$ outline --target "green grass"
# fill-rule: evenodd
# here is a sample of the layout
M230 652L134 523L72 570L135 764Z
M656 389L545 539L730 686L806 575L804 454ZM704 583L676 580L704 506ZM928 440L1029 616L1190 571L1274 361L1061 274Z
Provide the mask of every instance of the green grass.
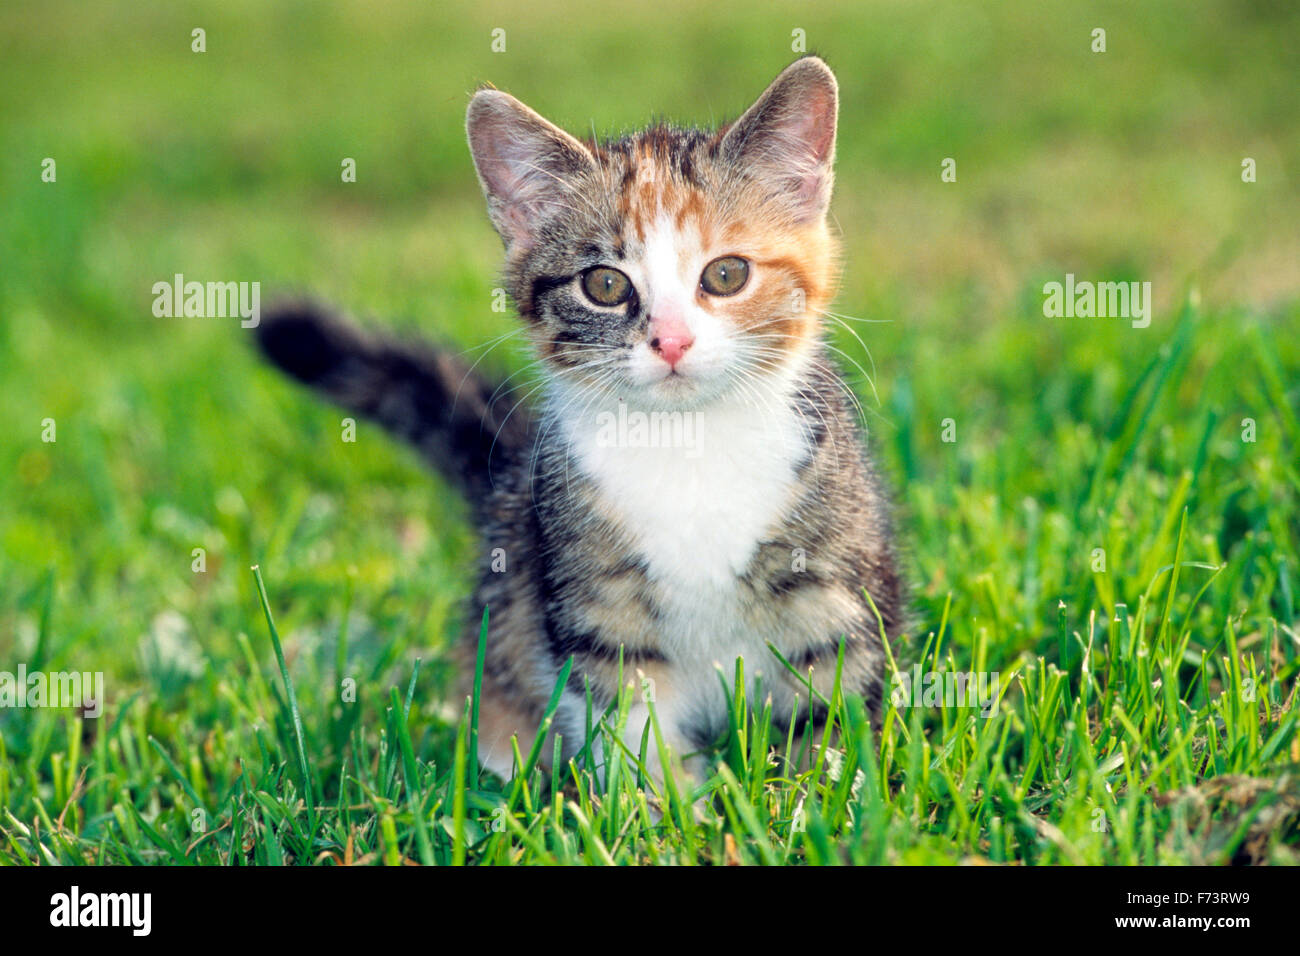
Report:
M1299 863L1300 296L1294 71L1285 66L1298 15L1286 6L1215 4L1189 19L1178 4L1101 5L1076 13L1030 5L880 5L855 14L773 3L723 22L675 2L623 13L595 3L561 20L550 7L341 4L268 13L251 3L103 7L10 3L0 13L0 138L0 422L0 669L104 671L109 706L97 721L66 710L0 710L0 863L860 862ZM710 757L708 779L662 791L616 741L629 701L590 722L611 763L598 778L580 763L540 771L534 752L511 782L478 771L472 705L452 695L448 646L483 609L464 607L478 551L461 503L408 452L363 423L354 444L339 441L340 416L262 368L235 322L153 319L149 287L174 273L305 289L462 348L480 348L513 326L491 307L499 249L478 198L461 127L467 92L489 79L575 129L617 130L655 113L704 122L737 113L788 60L794 26L838 69L844 97L835 210L847 266L837 310L861 318L835 337L853 363L874 447L897 492L917 622L894 652L901 670L999 672L1003 697L991 718L967 708L890 707L879 735L868 734L859 701L833 699L834 733L780 755L763 704L725 670L733 730ZM1090 279L1151 279L1158 307L1150 329L1115 320L1043 318L1041 285L1068 272ZM498 375L522 368L525 358L505 344L483 362ZM1088 30L1107 26L1110 52L1087 53ZM358 158L358 183L339 183L341 157ZM507 27L509 53L489 52L491 27ZM188 52L194 25L208 29L208 54ZM1242 156L1258 159L1259 182L1240 182ZM958 158L958 183L939 182L943 157ZM39 182L43 157L58 159L58 183ZM56 420L57 442L40 440L44 419Z

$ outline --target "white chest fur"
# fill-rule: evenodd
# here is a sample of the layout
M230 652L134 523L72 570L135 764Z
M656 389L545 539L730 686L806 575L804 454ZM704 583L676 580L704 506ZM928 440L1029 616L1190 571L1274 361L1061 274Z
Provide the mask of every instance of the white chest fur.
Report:
M695 411L643 417L614 400L558 422L575 465L597 484L608 508L624 528L664 596L670 625L664 639L694 657L725 659L737 647L733 628L739 616L737 582L762 540L792 503L796 480L795 469L807 446L805 423L787 402L768 402L758 407L740 397Z

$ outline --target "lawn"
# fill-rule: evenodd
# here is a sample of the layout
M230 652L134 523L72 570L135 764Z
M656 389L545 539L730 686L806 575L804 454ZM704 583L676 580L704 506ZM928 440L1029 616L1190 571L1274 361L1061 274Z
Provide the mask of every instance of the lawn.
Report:
M0 672L103 672L105 712L0 707L0 863L959 863L1300 863L1300 188L1294 6L1213 2L1191 17L1180 4L872 4L638 5L531 3L104 3L16 0L0 8L0 466ZM527 752L510 782L477 771L472 710L453 694L448 646L484 609L465 606L478 549L462 503L408 451L365 423L344 443L339 415L261 365L239 320L154 317L152 284L173 278L260 281L264 295L307 290L365 317L469 351L501 378L525 368L510 316L492 309L499 255L464 143L463 110L474 87L489 80L576 132L616 133L656 115L703 125L735 116L793 56L800 35L837 70L842 92L835 213L846 261L833 335L896 497L916 615L894 653L899 671L998 674L996 710L896 700L873 735L856 699L833 698L834 731L805 754L773 753L767 712L726 667L734 721L698 786L661 786L638 772L639 754L613 747L607 774L578 762L543 773ZM1152 283L1152 322L1045 316L1043 286L1066 278ZM621 709L592 716L593 736L616 737Z

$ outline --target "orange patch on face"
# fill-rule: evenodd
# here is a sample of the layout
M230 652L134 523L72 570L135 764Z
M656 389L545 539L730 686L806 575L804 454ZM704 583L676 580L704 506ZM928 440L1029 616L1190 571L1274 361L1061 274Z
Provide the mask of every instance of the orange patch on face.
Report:
M683 190L678 202L674 222L676 228L680 233L687 228L688 223L692 220L702 229L706 224L704 214L705 208L704 197L698 190L691 188Z
M638 153L634 175L625 192L626 196L627 220L633 229L638 240L644 242L649 226L655 219L659 210L664 207L663 187L671 181L668 172L664 170L647 143Z
M723 243L715 248L750 259L752 271L750 281L755 287L732 298L702 296L700 304L734 323L736 327L759 338L763 348L786 352L795 351L818 332L820 323L817 317L829 302L835 278L835 246L824 224L820 223L793 232L763 218L761 209L754 209L752 217L735 216L720 230Z
M808 331L806 312L795 305L796 288L788 277L777 273L767 275L767 281L748 298L735 304L734 308L727 312L741 330L761 336L765 346L778 349L790 347Z

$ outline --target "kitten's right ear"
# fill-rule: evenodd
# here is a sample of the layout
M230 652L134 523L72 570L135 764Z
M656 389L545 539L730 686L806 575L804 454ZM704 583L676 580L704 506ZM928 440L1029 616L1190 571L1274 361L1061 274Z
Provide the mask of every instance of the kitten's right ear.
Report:
M571 205L568 197L577 176L595 168L594 157L582 143L506 93L493 89L481 89L471 100L467 114L468 141L493 224L508 247L532 244L538 223L559 209Z

